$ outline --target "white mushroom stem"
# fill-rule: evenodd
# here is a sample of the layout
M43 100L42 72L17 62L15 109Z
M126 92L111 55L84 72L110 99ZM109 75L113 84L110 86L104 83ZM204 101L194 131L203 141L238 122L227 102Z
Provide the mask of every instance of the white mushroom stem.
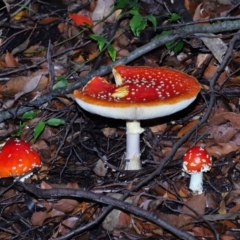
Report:
M126 159L125 170L137 170L141 169L140 152L140 135L144 130L144 129L140 127L140 122L138 121L127 121L126 125L127 129L126 146Z
M193 192L194 193L201 194L203 191L203 172L198 172L191 174L191 175L189 187Z

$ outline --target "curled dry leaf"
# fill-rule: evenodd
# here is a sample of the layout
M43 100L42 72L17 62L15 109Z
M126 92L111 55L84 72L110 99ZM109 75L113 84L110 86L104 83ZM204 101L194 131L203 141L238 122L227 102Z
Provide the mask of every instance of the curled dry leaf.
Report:
M105 165L102 160L99 159L95 165L93 169L94 173L99 176L103 177L104 175L105 177L108 170L106 166Z
M36 82L34 83L36 76L37 81L39 77L41 74L41 77L37 85L33 90L40 91L44 89L48 84L48 78L44 76L42 76L41 72L42 71L37 71L37 72L30 76L24 77L25 76L10 77L12 78L3 85L0 85L0 94L2 94L4 96L15 97L13 96L22 91L26 91L24 89L27 84L32 81L28 87L33 88ZM33 78L34 80L34 81L32 80ZM38 75L36 74L39 73Z
M181 128L177 135L177 138L179 138L186 134L189 130L195 126L199 121L200 120L196 120L194 121L189 122L186 126L185 126Z
M116 128L112 128L109 127L101 129L105 137L109 137L114 136L117 130Z
M214 238L213 232L210 229L202 227L194 226L192 230L194 234L194 236L198 237L196 238L202 238L200 237L205 238L207 235L208 237L209 238Z
M52 187L44 181L42 181L40 185L40 188L43 189L52 189Z
M65 235L71 231L71 229L74 229L75 228L77 223L78 223L79 219L78 217L71 217L66 219L61 223L61 224L58 229L58 233L62 235Z
M231 126L239 130L240 128L240 115L236 113L232 112L224 112L216 115L209 121L210 125L217 125L224 124L228 122L230 122Z
M237 145L230 143L216 143L215 141L213 142L206 142L206 149L210 155L215 157L217 158L225 156L230 153L235 152L236 152L240 149L239 148Z
M196 64L197 68L201 68L206 61L210 56L210 54L204 54L206 53L202 54L203 53L199 54L198 53Z
M47 212L43 212L39 211L41 212L34 212L32 216L31 217L31 221L32 225L37 226L42 226L45 220L46 219L50 217L50 216Z
M5 62L7 67L15 67L19 66L18 62L17 62L12 54L8 52L6 52L5 57Z
M209 65L204 72L204 77L205 79L210 80L210 79L216 72L218 68L218 67L213 65ZM225 71L224 72L223 71L217 80L217 83L221 85L226 81L227 75Z
M119 210L114 209L114 210L110 212L104 220L102 224L103 228L107 230L108 231L112 231L116 229L124 228L125 227L129 227L131 222L131 218L130 214L125 213ZM107 195L117 199L119 199L123 195L121 194L116 193L114 194L109 194ZM132 202L131 198L127 198L125 201L125 202L132 203Z
M222 124L224 125L214 125L209 128L208 135L209 133L209 137L214 139L218 142L226 143L230 141L236 134L238 131L239 130L226 124Z
M97 3L97 4L93 12L92 13L92 19L94 22L98 22L99 21L104 19L105 23L106 22L113 22L115 19L115 15L113 14L109 16L108 15L111 13L112 13L114 6L114 1L112 0L98 0ZM108 16L105 20L104 18L107 16Z

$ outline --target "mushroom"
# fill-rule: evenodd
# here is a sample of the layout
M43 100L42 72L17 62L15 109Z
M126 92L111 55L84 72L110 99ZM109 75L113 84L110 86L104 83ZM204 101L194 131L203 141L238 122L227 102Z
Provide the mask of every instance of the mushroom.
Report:
M31 171L36 167L40 167L41 165L41 161L40 157L36 151L32 149L30 145L26 142L22 140L16 139L9 139L5 144L2 149L2 151L0 154L0 162L1 166L0 171L0 178L14 177L21 176L30 172ZM20 180L24 180L26 178L24 178Z
M165 68L141 66L130 66L118 65L113 68L113 74L115 78L116 84L108 83L106 79L98 76L89 81L82 90L75 90L74 95L77 103L84 109L92 113L107 117L118 119L124 119L127 121L126 126L127 130L126 149L126 160L125 170L136 170L141 168L140 155L140 134L144 131L140 126L139 120L150 119L170 115L185 108L194 101L200 89L200 85L196 79L184 73L174 70Z
M193 192L197 194L201 194L203 190L203 172L207 172L211 169L212 161L211 157L210 156L206 150L200 147L196 146L194 146L187 150L188 151L184 154L183 161L183 169L186 173L191 174L190 182L189 187Z

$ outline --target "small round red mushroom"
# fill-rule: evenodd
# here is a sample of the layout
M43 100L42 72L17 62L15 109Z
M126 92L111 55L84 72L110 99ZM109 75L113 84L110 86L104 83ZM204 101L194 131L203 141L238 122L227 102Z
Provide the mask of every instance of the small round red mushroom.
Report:
M203 172L208 172L211 168L212 163L212 159L211 157L206 150L200 147L196 146L194 146L187 150L188 151L184 154L183 161L183 170L187 173L191 175L189 187L194 193L202 194L203 189L202 185L203 181L202 176L203 178Z
M140 126L139 120L150 119L167 116L183 109L195 100L201 87L197 80L193 77L181 72L174 70L165 68L141 66L130 66L118 65L113 68L113 74L115 78L116 84L110 84L104 78L97 76L88 82L82 90L75 90L74 95L78 104L84 109L92 113L107 117L118 119L125 119L127 122L127 137L126 164L125 169L130 170L141 169L140 158L140 134L144 131Z
M0 154L0 162L1 166L0 169L0 178L15 177L23 175L30 172L31 171L36 167L40 167L41 165L41 161L40 157L36 151L32 149L30 145L26 142L22 140L16 139L9 139L5 144L2 149L2 151Z

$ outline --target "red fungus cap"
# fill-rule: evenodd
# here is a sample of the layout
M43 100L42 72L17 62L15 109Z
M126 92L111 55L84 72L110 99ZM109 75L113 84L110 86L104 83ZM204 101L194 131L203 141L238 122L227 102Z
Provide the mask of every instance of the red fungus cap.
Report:
M40 157L36 151L32 149L28 143L22 140L16 139L9 139L4 146L3 145L2 151L0 154L0 165L1 163L0 172L0 178L3 178L16 176L20 176L31 171L33 168L42 166L41 165L41 161Z
M165 68L153 67L128 66L118 65L113 68L113 73L117 84L111 84L106 81L106 79L97 76L90 80L82 90L75 90L74 95L78 104L84 109L90 112L104 116L119 119L138 120L155 118L169 115L183 109L194 101L200 89L200 85L196 79L184 73L174 70Z
M210 170L212 164L212 160L210 156L206 150L200 147L196 146L194 146L187 150L188 151L184 154L183 161L183 167L184 171L190 174L192 174L198 172L205 172Z

